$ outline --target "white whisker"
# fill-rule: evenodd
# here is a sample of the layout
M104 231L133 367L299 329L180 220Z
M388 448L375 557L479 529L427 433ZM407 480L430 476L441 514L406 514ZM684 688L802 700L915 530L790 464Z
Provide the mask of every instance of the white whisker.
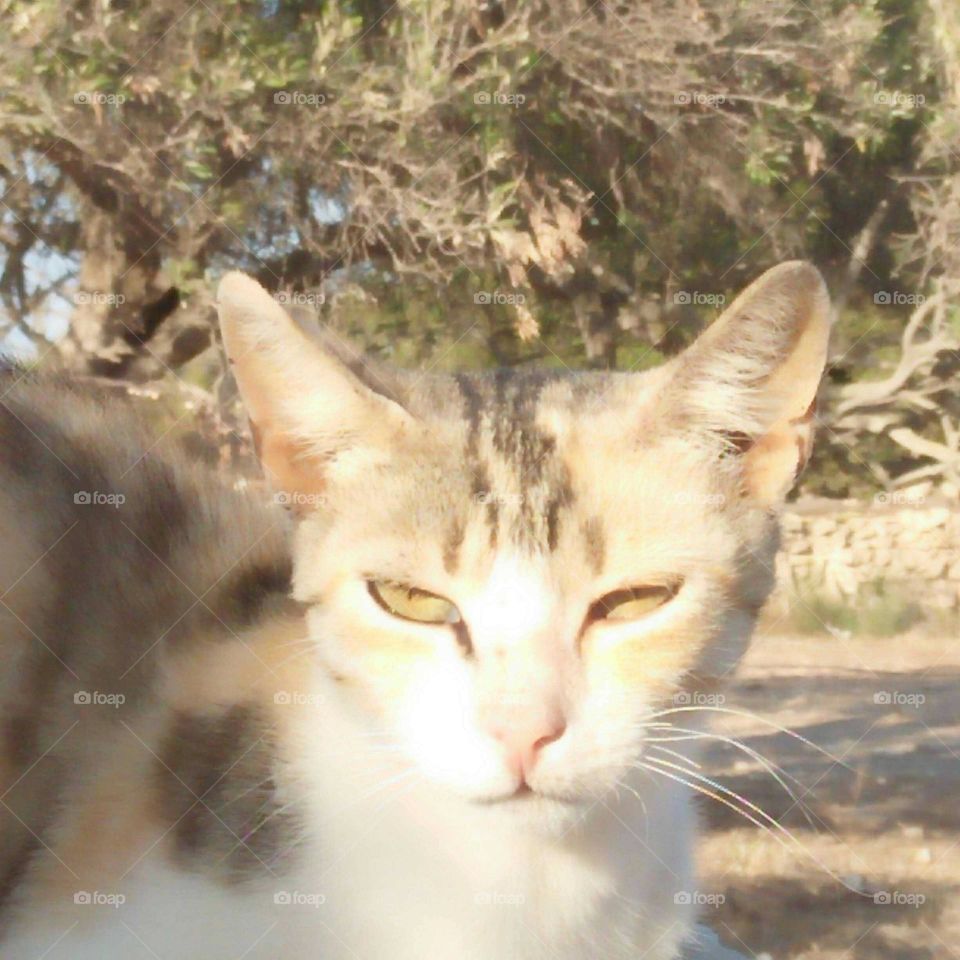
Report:
M797 740L827 757L835 763L852 772L857 772L851 766L822 747L788 727L783 726L752 712L712 706L690 706L686 707L678 707L656 712L644 718L652 720L678 713L713 712L743 717L756 721L776 730Z
M669 762L649 757L638 763L652 773L657 773L709 798L717 801L740 815L770 835L785 849L790 850L790 846L783 838L784 836L800 850L809 859L833 879L850 891L864 897L869 896L848 883L811 851L790 831L763 810L744 798L701 774L696 774ZM732 796L769 822L765 823L729 800L726 796ZM661 764L681 771L684 776L679 776L659 766L649 764ZM693 777L693 783L683 777ZM706 789L704 783L714 789Z
M789 780L806 792L808 787L781 767L738 739L708 731L701 731L678 727L672 724L664 725L652 725L652 728L661 727L682 733L684 737L674 738L647 738L646 743L655 744L664 741L707 739L717 740L731 745L745 753L757 762L781 787L801 811L808 823L813 829L817 829L813 813L801 798L794 791L785 780ZM817 817L820 824L824 825L822 819Z

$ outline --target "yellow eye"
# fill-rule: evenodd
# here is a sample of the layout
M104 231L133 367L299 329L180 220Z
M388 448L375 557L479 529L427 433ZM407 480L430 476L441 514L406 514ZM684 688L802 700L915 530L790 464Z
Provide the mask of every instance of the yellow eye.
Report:
M665 604L675 596L679 589L680 583L641 586L623 589L608 594L596 601L591 608L589 619L594 620L626 621L639 619Z
M461 620L460 612L452 602L440 596L415 587L383 581L369 580L368 589L371 595L382 608L393 615L403 619L430 624L458 624Z

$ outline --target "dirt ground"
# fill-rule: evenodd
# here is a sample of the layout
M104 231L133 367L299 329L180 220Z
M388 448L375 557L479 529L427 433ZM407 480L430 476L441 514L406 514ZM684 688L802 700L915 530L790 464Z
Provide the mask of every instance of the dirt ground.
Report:
M799 782L788 784L809 809L815 828L805 820L798 806L757 761L731 745L717 741L710 748L702 772L759 806L790 830L797 842L773 837L711 799L702 801L707 831L700 849L701 890L714 895L702 918L729 947L761 960L960 960L960 637L901 636L891 639L795 636L760 632L722 706L792 729L833 755L835 761L755 718L719 714L712 731L734 737L775 763Z

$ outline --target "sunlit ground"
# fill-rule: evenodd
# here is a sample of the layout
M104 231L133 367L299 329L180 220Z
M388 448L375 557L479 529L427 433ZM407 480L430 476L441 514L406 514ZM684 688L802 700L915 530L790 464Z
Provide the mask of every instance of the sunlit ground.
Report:
M954 636L907 635L886 639L818 637L760 633L726 699L725 708L748 711L797 732L834 756L835 760L753 718L719 714L713 731L735 737L779 766L799 783L783 778L808 810L816 829L806 821L799 805L756 761L729 744L714 743L702 771L782 822L796 840L762 831L711 799L702 801L707 831L701 844L701 890L723 896L721 905L705 909L704 919L726 943L749 957L777 960L943 960L960 957L960 641Z

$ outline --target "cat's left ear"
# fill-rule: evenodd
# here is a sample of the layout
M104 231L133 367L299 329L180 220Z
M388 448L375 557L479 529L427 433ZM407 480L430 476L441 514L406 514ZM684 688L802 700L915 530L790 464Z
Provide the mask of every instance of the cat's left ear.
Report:
M374 371L360 358L318 336L310 336L258 282L240 272L226 274L218 287L218 309L224 346L249 416L260 460L274 488L291 495L290 504L307 504L324 487L330 468L346 454L357 451L388 456L390 445L410 427L414 419L395 398L381 371Z
M809 263L794 260L770 269L746 289L709 329L676 361L673 387L680 390L682 418L699 431L706 429L724 438L728 448L741 458L746 489L757 501L771 506L782 501L809 459L813 441L816 400L827 357L831 313L828 293L820 272Z

